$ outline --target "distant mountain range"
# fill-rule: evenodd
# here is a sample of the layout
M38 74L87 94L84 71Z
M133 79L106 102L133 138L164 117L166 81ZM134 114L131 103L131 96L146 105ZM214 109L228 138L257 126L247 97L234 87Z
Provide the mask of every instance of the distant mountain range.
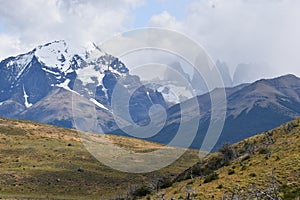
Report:
M300 79L293 75L286 75L284 76L272 79L265 79L259 80L251 84L244 84L231 88L226 88L227 104L227 112L224 127L221 135L214 149L215 151L219 148L226 142L233 143L256 134L276 127L284 123L300 116ZM158 134L149 140L164 143L170 141L176 133L180 123L186 123L187 127L196 116L197 105L191 103L192 99L181 103L186 104L189 109L181 111L179 103L168 109L168 120L164 129ZM217 96L221 91L221 89L216 89L211 92L197 97L200 106L201 118L196 138L191 147L196 148L200 148L211 118L211 105L210 94ZM181 112L185 113L189 113L188 117L181 118ZM186 134L190 134L187 130Z
M75 120L85 125L85 119L90 117L92 112L96 114L98 125L104 132L120 135L128 135L120 131L113 115L113 108L111 104L113 92L118 81L120 82L125 95L132 94L128 104L124 102L119 102L121 109L128 110L133 122L141 126L147 125L150 121L148 112L151 105L158 104L167 110L167 120L163 129L156 135L146 140L158 142L166 144L174 137L181 122L189 126L197 116L197 105L193 104L193 99L186 100L178 104L173 105L177 100L167 92L173 85L158 85L144 84L138 76L131 75L129 69L117 58L104 52L95 45L93 49L77 52L73 52L64 41L56 41L38 47L27 53L8 58L0 62L0 116L2 117L26 119L71 128L75 128L74 117L74 97L81 108L81 118ZM300 79L293 75L287 75L273 79L265 79L232 87L232 81L226 78L229 74L226 64L220 62L216 64L220 70L226 86L227 110L225 125L215 150L225 142L233 143L253 135L273 128L300 116ZM211 105L210 94L218 95L222 89L216 89L210 92L196 97L200 107L201 118L196 138L192 145L193 148L199 148L201 144L209 124L211 116ZM182 111L189 114L181 119L181 107L183 103L188 109ZM182 92L182 100L189 96ZM94 131L88 127L84 131ZM178 89L185 90L178 86L174 86ZM191 134L187 129L186 134ZM121 119L126 123L126 119Z

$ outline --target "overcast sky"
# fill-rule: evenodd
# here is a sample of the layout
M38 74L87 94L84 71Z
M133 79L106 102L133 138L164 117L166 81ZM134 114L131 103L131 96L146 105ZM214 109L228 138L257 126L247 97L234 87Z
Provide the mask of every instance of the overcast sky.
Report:
M91 42L100 42L119 32L142 27L153 26L176 30L189 36L203 46L214 60L218 59L227 62L232 72L238 63L263 63L277 74L295 73L300 76L300 1L296 0L148 0L69 0L0 0L0 59L13 55L26 52L38 45L55 40L64 39L73 45L85 46Z

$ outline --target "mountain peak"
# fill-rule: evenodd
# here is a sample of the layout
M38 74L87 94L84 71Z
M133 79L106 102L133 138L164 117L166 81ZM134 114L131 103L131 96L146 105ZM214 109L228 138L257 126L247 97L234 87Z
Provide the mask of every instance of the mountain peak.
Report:
M54 40L54 41L46 43L46 44L39 45L36 49L40 49L54 45L58 45L56 44L60 45L67 46L67 44L65 40Z
M265 84L278 89L285 87L298 87L298 86L300 83L300 77L299 79L296 75L290 74L286 74L288 75L285 75L270 79L262 79L255 82L254 84Z
M280 76L274 79L283 79L281 80L285 79L292 80L298 79L300 78L293 74L285 74L287 75Z
M296 80L300 79L300 78L293 74L284 74L286 75L282 75L274 78L267 78L261 79L255 82L273 81L276 81L289 80L289 81Z
M58 41L51 42L44 45L41 45L37 47L35 51L35 55L40 63L44 64L47 67L52 68L56 68L61 71L66 72L69 68L69 66L74 55L70 50L67 44L64 40L56 40Z

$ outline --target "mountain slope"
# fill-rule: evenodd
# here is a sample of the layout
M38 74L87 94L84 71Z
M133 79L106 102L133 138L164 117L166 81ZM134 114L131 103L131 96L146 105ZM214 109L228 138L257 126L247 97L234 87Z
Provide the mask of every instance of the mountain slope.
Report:
M171 165L156 172L145 174L133 174L123 173L110 168L102 164L91 155L84 147L76 131L27 121L1 119L0 124L0 198L7 199L96 199L105 199L126 196L126 192L131 191L145 184L149 184L160 178L170 178L181 172L190 165L194 164L199 160L198 156L198 152L189 150L181 158ZM123 148L138 152L143 152L152 151L161 147L162 145L145 141L122 137L112 136L107 136L111 142ZM104 154L109 154L109 152L101 152Z
M188 169L183 173L179 174L171 187L159 191L158 195L153 195L153 199L158 199L163 196L167 199L189 198L198 199L253 199L257 198L262 199L272 199L278 198L287 200L300 198L300 185L299 181L300 177L299 159L300 145L300 119L297 119L277 128L244 140L231 146L225 144L218 152L210 154L201 161Z
M225 88L227 101L227 110L225 124L221 135L214 149L215 150L219 149L223 143L227 142L234 143L246 138L267 130L271 129L300 116L300 79L292 74L272 79L263 79L250 84L245 84L231 88ZM211 105L210 94L208 93L197 97L199 105L192 104L192 100L182 102L188 109L182 111L179 104L168 109L168 119L165 128L157 135L148 140L166 144L176 133L181 122L189 126L197 114L196 110L200 108L201 118L196 138L191 147L194 148L200 148L209 124L211 115ZM211 92L214 96L218 96L222 92L221 89L216 89ZM186 114L181 119L181 112ZM191 134L187 130L186 134Z

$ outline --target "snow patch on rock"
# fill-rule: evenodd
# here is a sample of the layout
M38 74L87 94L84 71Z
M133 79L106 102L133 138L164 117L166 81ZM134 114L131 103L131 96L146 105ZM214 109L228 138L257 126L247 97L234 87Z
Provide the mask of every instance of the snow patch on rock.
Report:
M24 104L26 108L28 108L32 106L34 104L29 103L28 101L28 97L29 97L26 92L23 84L23 91L24 97L23 95L24 99Z

